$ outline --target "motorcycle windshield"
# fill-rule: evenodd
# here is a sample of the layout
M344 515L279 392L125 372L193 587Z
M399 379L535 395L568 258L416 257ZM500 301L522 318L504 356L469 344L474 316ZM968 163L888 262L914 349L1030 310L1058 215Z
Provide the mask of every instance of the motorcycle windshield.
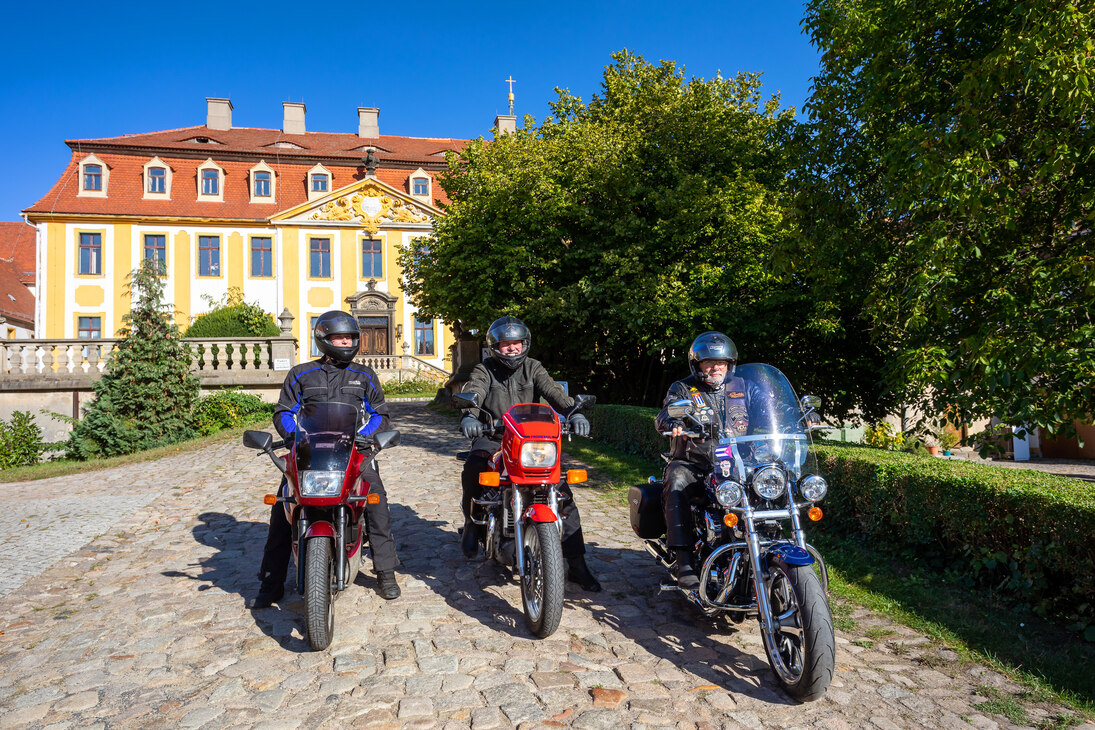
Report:
M734 476L742 484L757 466L775 463L782 464L797 480L806 475L817 473L816 460L812 451L812 443L798 399L787 377L774 367L763 364L737 365L734 375L744 381L744 394L747 422L744 435L730 436L719 439L715 448L714 463L724 477Z
M305 404L296 417L298 428L294 435L297 468L301 471L345 471L348 466L358 423L359 413L356 407L343 403L322 402Z

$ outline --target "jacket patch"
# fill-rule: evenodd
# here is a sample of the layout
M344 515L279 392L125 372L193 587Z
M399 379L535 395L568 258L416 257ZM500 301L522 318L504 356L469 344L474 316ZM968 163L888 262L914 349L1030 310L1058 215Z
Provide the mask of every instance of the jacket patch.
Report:
M745 398L745 393L743 392L728 392L727 397L736 399Z

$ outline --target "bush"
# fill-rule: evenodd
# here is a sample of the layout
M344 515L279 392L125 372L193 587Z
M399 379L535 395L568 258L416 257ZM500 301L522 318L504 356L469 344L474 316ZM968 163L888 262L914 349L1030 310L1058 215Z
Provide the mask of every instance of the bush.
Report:
M436 381L418 378L401 381L392 380L382 383L382 388L385 396L416 395L425 393L431 395L435 394L442 386Z
M231 428L237 428L259 420L272 421L274 405L265 402L255 395L244 393L238 389L219 390L199 398L195 407L195 422L200 435L207 435Z
M256 303L248 303L243 300L241 289L232 287L221 301L216 301L206 295L206 301L212 307L209 312L198 316L183 334L183 338L244 337L274 337L280 335L280 329L276 323L272 314L267 313Z
M904 448L905 442L904 435L890 424L883 421L867 428L865 434L865 443L869 446L876 448L887 450L900 450Z
M43 443L41 430L34 421L30 412L16 411L12 414L10 422L0 419L0 470L37 464L48 447Z
M815 527L862 539L874 549L926 562L939 569L955 571L974 584L994 588L1031 603L1038 613L1063 615L1072 613L1088 621L1095 615L1095 552L1090 549L1091 535L1095 534L1095 490L1081 482L1031 470L1010 469L960 461L921 458L912 454L854 445L814 445L822 472L830 482L824 521ZM657 434L652 424L657 409L600 404L590 413L593 439L654 460L668 447L668 439Z

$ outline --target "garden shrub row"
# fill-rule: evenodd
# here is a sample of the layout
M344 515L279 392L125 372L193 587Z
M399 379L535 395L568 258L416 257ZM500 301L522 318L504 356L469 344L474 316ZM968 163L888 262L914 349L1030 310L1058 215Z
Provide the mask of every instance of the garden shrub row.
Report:
M831 486L824 504L825 519L817 526L844 536L854 536L881 551L904 556L937 569L953 571L973 582L1016 596L1043 614L1072 615L1088 622L1095 614L1095 485L1032 470L1012 469L856 446L823 444L816 447L820 467ZM591 413L593 439L657 461L669 442L654 431L653 422L657 409L599 404Z

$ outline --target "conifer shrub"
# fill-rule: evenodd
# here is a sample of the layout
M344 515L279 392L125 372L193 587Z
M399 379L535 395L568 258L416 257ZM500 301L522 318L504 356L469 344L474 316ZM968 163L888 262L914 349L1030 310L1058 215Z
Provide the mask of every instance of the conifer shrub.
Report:
M194 434L193 407L198 395L199 381L189 373L191 355L180 339L173 317L174 305L163 303L163 282L151 260L147 259L127 277L126 288L131 300L131 312L123 317L122 339L108 361L102 377L94 386L95 395L66 442L66 457L80 460L125 454L179 441Z
M245 301L241 289L232 286L222 299L218 301L207 295L203 296L211 308L209 312L197 316L184 333L183 338L248 337L275 337L280 335L280 329L276 323L272 314L265 312L257 302L251 303Z

